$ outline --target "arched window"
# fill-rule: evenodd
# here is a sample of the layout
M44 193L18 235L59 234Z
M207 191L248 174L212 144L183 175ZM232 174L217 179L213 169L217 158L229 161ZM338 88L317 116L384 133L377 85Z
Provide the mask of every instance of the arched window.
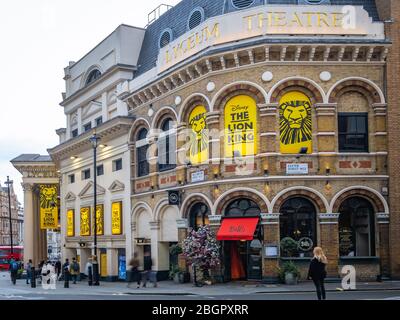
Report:
M190 227L196 230L201 226L208 225L209 225L209 219L208 217L209 209L207 205L203 203L195 203L197 204L193 205L190 211L189 217L190 221L189 220Z
M147 157L147 153L149 146L147 139L148 130L144 128L139 131L136 144L137 152L137 177L141 177L149 175L150 167L149 168L149 163Z
M339 219L339 246L340 256L375 256L375 240L374 209L369 201L361 197L352 197L343 202L339 210L340 214Z
M258 216L262 213L258 205L253 201L249 199L243 198L235 200L228 205L225 211L225 216L230 217L235 217L254 216Z
M94 69L96 70L91 71L88 77L87 78L85 85L88 85L94 82L101 77L101 73L98 69Z
M173 121L171 118L167 118L162 124L161 128L162 132L160 135L158 142L158 167L159 171L165 171L173 169L176 167L176 135L175 131L173 127Z
M294 256L295 257L311 257L313 249L316 245L316 210L312 202L305 198L300 197L296 197L288 200L283 204L280 210L281 215L280 220L281 255L281 256L286 257Z

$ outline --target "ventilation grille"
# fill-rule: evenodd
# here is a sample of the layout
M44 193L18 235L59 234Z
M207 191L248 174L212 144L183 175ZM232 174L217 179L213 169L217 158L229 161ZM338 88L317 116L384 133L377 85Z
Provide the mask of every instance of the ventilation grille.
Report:
M255 1L256 0L232 0L232 5L236 8L241 9L246 8L252 5Z
M161 49L170 43L172 39L171 32L169 30L165 30L162 34L160 38L160 40L159 45Z
M194 11L193 11L189 18L188 25L189 30L193 29L198 26L203 22L204 15L202 11L203 10L197 9Z

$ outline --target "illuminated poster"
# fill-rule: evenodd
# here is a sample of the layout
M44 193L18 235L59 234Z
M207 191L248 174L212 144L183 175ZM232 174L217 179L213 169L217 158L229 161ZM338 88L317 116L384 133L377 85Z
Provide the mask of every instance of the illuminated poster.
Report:
M100 256L100 273L101 277L106 277L108 276L107 263L107 254L105 253L101 253Z
M255 155L257 152L257 108L256 101L251 97L244 95L239 95L229 100L225 107L225 156L229 158Z
M96 221L97 235L104 235L104 205L97 205L96 208ZM94 228L94 222L92 227Z
M112 203L112 235L121 235L122 233L122 202L116 202Z
M90 207L84 207L80 209L80 235L83 236L90 236L91 232L90 227Z
M75 235L75 226L74 219L75 213L74 215L74 210L68 210L67 213L67 236L70 237L74 237Z
M280 149L282 154L299 154L302 148L307 148L307 152L308 154L312 153L312 125L311 102L309 98L301 92L293 91L284 95L280 101L279 112L280 110Z
M189 127L192 130L190 138L190 155L189 159L192 164L197 164L206 162L208 160L209 152L209 139L206 121L206 114L207 112L205 106L196 106L189 116Z
M57 186L53 185L40 185L40 227L42 230L53 229L58 229L58 203L57 205L58 190Z

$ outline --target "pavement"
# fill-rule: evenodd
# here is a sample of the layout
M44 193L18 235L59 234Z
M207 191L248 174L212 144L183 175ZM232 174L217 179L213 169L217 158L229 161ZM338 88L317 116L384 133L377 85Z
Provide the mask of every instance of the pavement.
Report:
M17 280L17 284L13 286L10 281L8 273L0 273L0 295L30 295L34 294L45 295L57 294L68 295L111 295L166 296L189 296L198 297L205 296L222 297L227 295L232 296L241 296L261 294L277 294L284 293L288 294L301 293L303 294L315 292L314 286L311 281L305 281L295 285L267 284L244 282L236 282L221 284L208 285L201 287L197 287L190 283L182 284L178 284L171 281L160 281L155 289L149 282L147 287L137 289L134 282L128 288L127 283L119 282L101 282L99 286L89 286L88 283L83 281L76 284L70 283L70 288L64 288L64 282L56 282L56 290L45 289L38 283L36 288L31 288L31 286L26 284L25 280ZM356 289L348 290L343 290L340 283L327 283L326 288L328 292L339 292L348 291L357 292L400 291L400 281L386 281L382 282L357 282Z

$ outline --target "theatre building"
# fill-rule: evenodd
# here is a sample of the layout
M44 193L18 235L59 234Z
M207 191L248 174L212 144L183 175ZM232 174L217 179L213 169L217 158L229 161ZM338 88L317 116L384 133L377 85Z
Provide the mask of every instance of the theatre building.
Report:
M66 91L62 105L67 118L67 128L58 130L60 145L48 151L60 172L62 245L64 257L79 256L82 263L86 262L93 249L93 174L97 175L98 207L96 211L103 277L114 280L120 276L121 265L137 252L142 264L145 253L150 253L159 279L166 279L174 259L170 254L171 246L184 240L190 230L206 224L211 226L221 246L221 266L211 272L215 280L225 282L239 280L277 281L277 266L289 260L298 265L304 280L314 246L322 246L328 258L328 278L339 278L343 265L355 266L359 280L400 276L397 253L390 245L398 241L399 220L391 217L392 211L399 215L398 203L389 199L400 196L389 178L398 163L390 156L399 148L388 149L390 133L389 94L395 94L393 72L388 61L399 63L390 53L397 40L388 34L395 24L386 6L396 6L391 1L368 0L183 0L141 29L122 25L82 59L69 65L65 70ZM93 149L89 140L94 128L101 139L97 151L97 168L93 173ZM189 270L184 260L179 256L179 268Z

